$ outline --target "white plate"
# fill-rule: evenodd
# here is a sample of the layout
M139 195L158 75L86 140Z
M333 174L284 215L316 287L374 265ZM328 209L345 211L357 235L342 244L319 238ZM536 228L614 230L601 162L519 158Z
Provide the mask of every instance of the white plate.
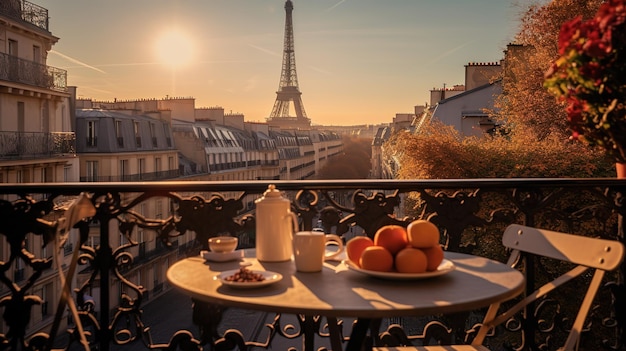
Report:
M237 288L252 288L265 286L276 283L282 279L282 274L269 271L262 271L252 270L253 273L257 274L261 274L264 278L264 280L256 282L237 282L226 280L226 278L233 275L239 271L239 269L225 271L213 277L214 280L218 280L224 285Z
M413 280L422 279L444 275L454 270L455 266L453 262L444 258L442 262L438 267L437 270L423 273L409 273L387 272L383 272L367 270L360 268L353 262L347 259L342 262L348 267L348 268L355 271L369 276L386 279L395 280Z
M237 250L230 252L224 253L208 251L201 251L201 255L205 260L215 262L225 262L230 261L237 260L242 258L244 253L243 250Z

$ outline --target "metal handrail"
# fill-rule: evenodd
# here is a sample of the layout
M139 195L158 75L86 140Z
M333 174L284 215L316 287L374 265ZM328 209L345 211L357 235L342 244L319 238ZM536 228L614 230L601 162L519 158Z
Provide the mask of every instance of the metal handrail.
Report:
M98 273L98 285L102 292L117 294L108 284L112 281L123 282L127 288L119 306L109 305L109 294L102 297L97 315L85 307L85 324L93 317L99 322L88 326L98 328L96 344L102 351L119 342L106 326L112 324L118 329L123 321L132 321L127 335L135 335L136 340L153 340L141 319L140 311L146 298L167 288L163 281L156 281L153 287L142 288L123 278L123 274L138 269L127 258L139 243L132 244L132 229L138 226L157 233L157 241L165 243L192 231L198 244L206 243L206 238L228 231L254 246L254 214L248 205L272 184L285 193L299 217L302 229L310 230L315 223L348 239L356 227L369 236L385 224L407 225L413 218L426 218L437 224L442 234L442 241L448 250L477 254L496 259L506 256L498 238L507 224L516 223L625 241L619 223L625 212L622 194L626 193L626 180L608 178L582 179L539 178L535 179L349 180L257 181L199 181L0 184L0 194L11 200L0 200L0 232L7 237L14 255L23 254L29 235L55 236L59 234L54 221L48 223L46 214L53 214L56 202L85 192L93 196L92 201L98 211L91 220L98 225L76 224L79 231L99 230L99 248L73 246L93 265L82 274ZM574 286L569 296L551 298L524 315L490 337L492 345L513 340L514 347L532 348L534 341L557 338L560 330L538 327L546 312L553 313L549 317L565 319L567 300L579 295ZM429 342L425 336L436 335L438 343L458 337L471 341L473 326L468 321L480 321L482 310L469 313L417 321L424 328L414 333L403 331L396 325L383 326L383 333L371 335L372 343L394 345L401 342ZM623 311L615 307L625 303L624 269L620 269L616 276L610 276L602 295L595 303L593 318L601 321L592 325L584 342L591 343L586 349L598 349L593 340L605 340L622 348ZM173 348L184 342L201 345L215 344L217 349L225 349L234 344L270 348L269 344L241 339L230 331L228 337L211 334L214 321L221 319L221 310L196 302L199 327L210 333L197 335L190 331L178 331L176 335L186 335L184 339L159 335L159 340L169 340ZM167 198L171 205L172 215L166 218L145 218L133 209L152 198ZM184 242L178 248L174 245L163 253L169 260L182 254L198 254L199 247ZM525 269L536 267L537 277L529 276L529 287L544 274L558 268L547 263L528 260ZM281 329L281 317L277 316L270 328L273 342L294 337L290 331ZM307 320L299 320L300 333L315 333L324 338L325 328ZM22 285L38 279L34 274L44 262L29 261L26 254L27 262ZM131 240L125 247L110 247L110 237L120 236L122 229ZM17 342L28 333L16 327L16 323L7 323L12 325L8 342ZM77 287L72 293L80 308L85 290ZM4 291L15 300L21 296L19 291L12 292L9 284ZM4 275L2 282L10 281L15 277ZM4 313L8 320L19 314ZM137 297L129 297L128 291L134 291ZM30 194L45 194L36 198Z

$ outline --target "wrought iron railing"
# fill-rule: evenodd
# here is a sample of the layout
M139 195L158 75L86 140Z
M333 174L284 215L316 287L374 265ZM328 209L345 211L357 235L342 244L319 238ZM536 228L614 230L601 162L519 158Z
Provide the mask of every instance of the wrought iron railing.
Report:
M0 159L19 159L41 158L66 155L69 156L74 156L76 152L75 132L52 132L48 133L40 132L14 132L0 131Z
M44 88L61 92L67 92L67 71L35 62L18 58L14 56L4 53L0 53L0 80L2 80L29 85L37 87Z
M152 287L146 290L125 277L143 260L133 257L133 250L139 254L133 227L155 232L159 241L166 245L193 231L197 242L203 244L207 238L225 232L242 237L251 247L254 242L254 216L244 210L250 199L261 195L270 183L257 181L241 182L197 182L18 184L0 184L0 193L8 200L0 200L0 230L9 248L2 251L9 254L0 264L0 279L5 296L1 301L5 328L0 340L0 349L35 349L68 348L82 339L86 347L102 350L131 348L196 350L203 349L228 350L235 346L269 348L269 343L301 336L308 327L319 337L327 337L327 326L296 318L297 322L285 322L289 316L278 316L267 327L267 342L241 339L243 333L219 333L216 324L227 311L198 303L194 307L204 314L195 320L201 331L180 330L173 335L152 335L142 319L142 304L146 298L167 289L166 282L156 279ZM320 223L327 232L336 232L348 240L356 228L370 234L385 224L407 225L413 218L427 218L439 226L446 250L477 254L502 261L508 256L500 242L500 235L507 224L516 223L587 235L622 240L621 219L624 211L622 194L626 191L626 181L615 179L469 179L409 181L373 180L336 181L272 181L292 199L292 210L298 213L302 229L310 229ZM53 326L42 333L31 335L27 317L43 299L31 290L43 273L54 264L53 259L34 255L27 247L30 238L41 235L50 245L57 238L64 238L61 205L83 192L90 195L79 199L96 210L89 217L76 223L81 245L74 245L75 256L66 273L69 278L73 264L79 263L77 270L89 276L80 286L74 286L69 300L54 301L47 309L56 308ZM569 302L581 295L574 284L566 296L551 296L495 331L488 339L492 349L532 349L553 350L569 327L570 316ZM376 345L471 342L484 309L452 315L421 318L394 318L380 324L380 329L370 330L369 337ZM624 274L622 270L608 277L605 287L595 301L580 346L581 350L622 349L626 347L623 330L626 319ZM173 213L168 218L145 218L136 208L156 197L169 199ZM548 262L528 260L523 267L531 287L561 267ZM59 332L66 309L72 302L76 303L83 331L70 325L68 333ZM197 255L200 246L183 243L162 252L169 257ZM99 228L99 246L87 246L90 229ZM18 282L10 269L19 260L26 278ZM100 290L99 307L94 310L94 300L87 294L96 284ZM121 235L127 238L124 245L111 248L112 239ZM111 290L110 282L119 282L124 289Z
M25 0L4 0L0 2L0 14L2 14L12 18L25 21L42 29L49 31L48 9L42 7Z
M114 176L89 176L81 177L80 182L127 182L146 181L150 181L171 180L177 178L181 176L181 172L178 168L174 170L161 171L151 172L147 172L134 174Z

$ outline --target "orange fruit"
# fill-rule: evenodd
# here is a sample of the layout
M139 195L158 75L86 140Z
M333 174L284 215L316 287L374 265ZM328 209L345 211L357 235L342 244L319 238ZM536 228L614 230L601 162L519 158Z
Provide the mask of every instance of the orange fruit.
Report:
M355 264L359 265L359 261L362 253L367 247L375 245L372 239L366 236L356 236L348 241L346 244L346 253L349 259Z
M442 262L444 257L444 253L443 249L440 245L436 245L429 248L421 249L426 254L427 260L427 271L435 271Z
M374 237L374 244L380 246L385 247L393 256L408 245L407 231L404 227L397 225L386 225L380 228L379 228Z
M395 255L395 260L394 264L397 271L401 273L422 273L426 272L427 268L427 257L425 253L420 249L415 248L411 247L408 247L403 249Z
M365 248L360 257L359 266L364 269L374 271L387 272L392 270L394 264L394 260L393 256L385 247L373 245Z
M407 227L407 232L408 242L412 247L417 248L426 248L435 246L439 245L440 235L439 230L436 225L429 221L425 220L415 220L410 223Z

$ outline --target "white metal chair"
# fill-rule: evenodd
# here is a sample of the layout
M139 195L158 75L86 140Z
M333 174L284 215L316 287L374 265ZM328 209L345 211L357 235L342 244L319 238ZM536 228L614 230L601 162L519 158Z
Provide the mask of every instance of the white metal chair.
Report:
M594 297L600 286L605 272L616 269L622 261L624 254L624 245L617 241L586 237L513 224L506 228L502 240L504 246L513 250L507 264L512 264L519 258L520 252L526 252L559 260L573 263L579 265L574 268L530 293L514 306L498 315L498 311L501 303L492 304L487 311L483 323L471 345L384 347L374 347L375 351L470 351L474 350L483 351L490 351L482 345L487 332L497 325L506 321L526 306L567 282L591 269L594 273L566 341L560 350L576 350L585 319L593 301Z

